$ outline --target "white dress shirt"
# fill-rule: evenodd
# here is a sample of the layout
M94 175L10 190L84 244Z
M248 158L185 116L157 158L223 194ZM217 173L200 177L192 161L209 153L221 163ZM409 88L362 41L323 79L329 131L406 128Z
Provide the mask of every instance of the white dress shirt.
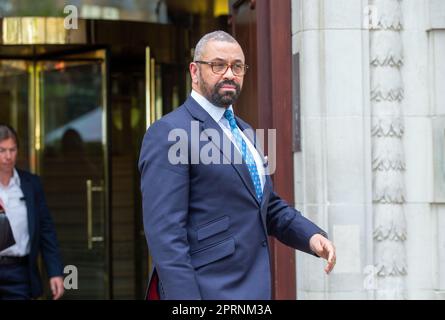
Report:
M0 183L0 196L5 206L6 217L8 217L15 240L16 244L0 252L0 256L23 256L28 255L30 251L29 234L28 224L27 209L23 193L20 186L21 182L17 172L14 168L13 177L10 179L8 187Z
M218 107L209 102L206 98L194 90L192 90L191 94L192 98L198 102L201 107L203 107L221 128L233 143L238 150L240 151L236 143L231 130L230 125L228 121L224 116L225 108ZM262 189L264 190L265 178L265 170L264 166L263 161L258 151L251 142L245 135L239 127L239 131L241 135L253 157L256 164L261 184ZM227 108L233 112L232 105Z

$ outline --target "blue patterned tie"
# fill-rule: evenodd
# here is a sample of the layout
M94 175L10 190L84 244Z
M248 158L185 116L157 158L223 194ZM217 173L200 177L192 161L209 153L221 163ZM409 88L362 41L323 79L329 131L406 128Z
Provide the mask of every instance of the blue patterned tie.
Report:
M250 175L254 185L257 197L261 201L263 193L257 167L252 154L247 146L245 141L242 137L239 129L236 123L232 110L227 109L224 114L224 116L228 121L230 125L231 131L235 139L237 145L242 154L242 156L247 165Z

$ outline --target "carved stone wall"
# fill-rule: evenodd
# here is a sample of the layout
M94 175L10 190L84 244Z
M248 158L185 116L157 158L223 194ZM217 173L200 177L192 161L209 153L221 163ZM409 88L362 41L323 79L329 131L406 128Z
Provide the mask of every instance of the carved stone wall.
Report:
M403 144L404 127L402 113L404 94L401 72L403 65L403 52L401 32L402 28L402 19L401 0L370 0L370 7L377 21L371 21L370 42L372 130L373 210L374 265L377 278L375 297L379 299L405 299L405 277L407 273L405 241L407 236L404 210L405 194L405 183L404 178L405 164Z

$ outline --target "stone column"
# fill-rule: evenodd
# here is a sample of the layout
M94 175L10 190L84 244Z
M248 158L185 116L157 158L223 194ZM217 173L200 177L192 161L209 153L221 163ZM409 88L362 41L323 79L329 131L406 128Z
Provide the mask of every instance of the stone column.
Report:
M405 165L403 143L404 128L402 114L404 94L401 72L403 65L403 53L401 32L402 24L401 0L370 0L371 18L370 47L372 130L373 209L374 264L376 277L376 299L405 299L405 276L407 272L405 243L406 237L406 229L404 209L405 195L405 186L404 177Z

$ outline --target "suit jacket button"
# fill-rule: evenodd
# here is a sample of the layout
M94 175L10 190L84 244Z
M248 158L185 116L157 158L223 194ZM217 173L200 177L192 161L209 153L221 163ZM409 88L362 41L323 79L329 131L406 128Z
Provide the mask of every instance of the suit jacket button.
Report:
M265 239L262 243L262 246L265 247L267 246L267 242Z

